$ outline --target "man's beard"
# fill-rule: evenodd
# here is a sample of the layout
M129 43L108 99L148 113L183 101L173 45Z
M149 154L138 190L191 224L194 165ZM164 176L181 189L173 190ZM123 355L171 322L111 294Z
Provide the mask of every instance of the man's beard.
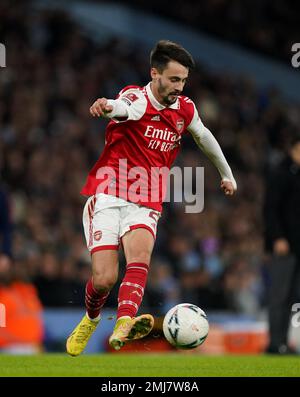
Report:
M161 80L159 80L159 84L158 91L159 93L162 97L163 102L168 106L169 106L175 103L177 99L177 97L180 93L181 92L175 91L174 91L170 93L167 95L163 95L166 90L166 88L162 85ZM173 95L176 97L173 99L168 98L172 95Z
M173 100L169 99L169 96L165 96L164 98L163 96L163 101L165 104L169 106L170 105L174 104L176 102L177 98L177 95ZM171 95L170 93L169 95Z

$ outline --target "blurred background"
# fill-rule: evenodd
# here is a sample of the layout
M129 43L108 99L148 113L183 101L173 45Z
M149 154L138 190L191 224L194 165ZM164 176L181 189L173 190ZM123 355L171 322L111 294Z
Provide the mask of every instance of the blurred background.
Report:
M82 226L82 212L85 200L79 193L89 170L103 149L106 121L89 117L89 107L98 96L113 98L127 84L145 85L149 80L149 52L158 39L169 39L178 42L191 52L197 63L197 68L190 76L184 93L194 100L203 122L217 138L238 182L238 193L230 200L220 192L218 172L198 149L192 138L186 137L175 166L205 167L205 207L201 214L186 214L182 203L166 203L160 223L149 279L141 312L151 312L157 319L157 328L147 341L127 348L136 351L145 349L151 351L171 349L162 336L159 325L164 315L173 305L183 302L194 303L207 312L211 327L208 339L195 353L258 353L264 351L268 341L268 328L266 312L268 297L270 256L265 248L263 206L268 173L284 159L290 138L300 130L300 70L292 67L292 43L300 42L299 15L292 1L191 0L167 2L159 1L26 1L2 0L0 4L0 41L6 46L6 67L0 69L0 302L6 306L6 327L0 327L0 350L7 352L64 351L65 339L84 312L84 288L90 274L90 257L85 244ZM113 327L118 288L114 287L103 313L103 322L89 344L88 353L108 350L107 339ZM294 327L291 331L291 343L300 351L299 330ZM124 259L120 252L120 279L123 275Z

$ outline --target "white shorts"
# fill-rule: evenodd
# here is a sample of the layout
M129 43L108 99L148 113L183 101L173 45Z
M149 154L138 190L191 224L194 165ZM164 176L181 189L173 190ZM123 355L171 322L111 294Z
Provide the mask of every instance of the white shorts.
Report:
M83 226L88 249L92 254L96 251L108 249L119 249L120 240L126 232L139 228L143 228L149 230L155 239L156 235L157 224L161 214L157 211L147 207L140 206L117 197L100 193L95 196L89 197L85 205L83 213Z

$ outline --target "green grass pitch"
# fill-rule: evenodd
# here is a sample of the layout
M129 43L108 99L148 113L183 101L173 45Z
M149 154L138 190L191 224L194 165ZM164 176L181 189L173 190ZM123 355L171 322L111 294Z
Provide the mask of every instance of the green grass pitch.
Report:
M170 353L166 354L135 354L115 353L113 354L83 355L75 358L62 354L43 354L32 356L16 356L0 355L0 376L20 376L25 377L54 376L73 376L77 377L86 376L100 377L107 376L132 377L206 377L214 376L219 377L270 377L300 377L300 361L298 356L208 356L199 355Z

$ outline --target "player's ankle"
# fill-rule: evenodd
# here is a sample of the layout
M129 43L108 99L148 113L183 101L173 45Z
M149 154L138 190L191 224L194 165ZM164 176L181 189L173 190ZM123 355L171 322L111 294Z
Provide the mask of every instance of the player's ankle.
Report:
M88 312L86 312L86 316L90 321L95 322L99 322L101 318L100 312L96 317L93 317L93 318L89 316Z
M121 316L117 318L117 321L125 319L129 319L133 318L127 315L123 315L125 316Z

